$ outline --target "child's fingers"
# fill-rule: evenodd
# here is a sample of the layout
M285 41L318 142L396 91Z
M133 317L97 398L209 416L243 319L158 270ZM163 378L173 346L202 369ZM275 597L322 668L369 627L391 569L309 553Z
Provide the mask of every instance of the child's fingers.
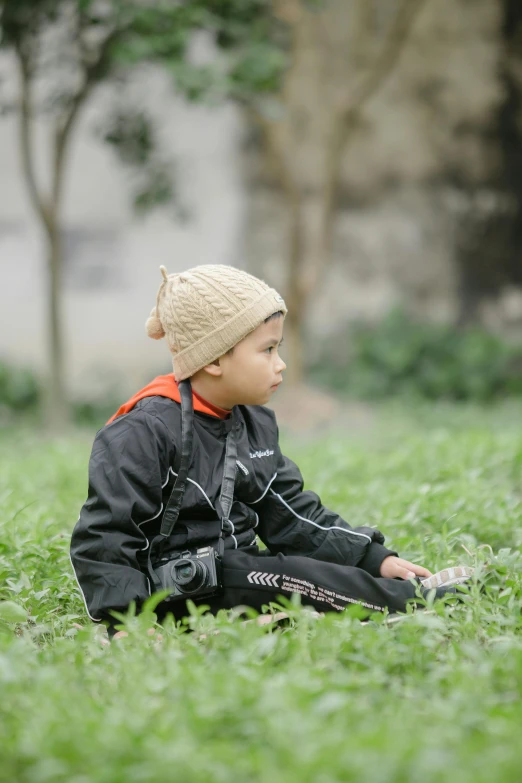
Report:
M423 567L410 562L401 558L398 558L398 564L407 570L412 572L413 576L427 577L432 575L430 571Z
M397 576L405 580L415 578L416 574L414 572L407 568L401 567L403 566L398 566L398 571Z
M422 577L428 577L432 575L432 572L431 572L427 569L423 567L415 565L412 565L412 570L414 571L415 575Z

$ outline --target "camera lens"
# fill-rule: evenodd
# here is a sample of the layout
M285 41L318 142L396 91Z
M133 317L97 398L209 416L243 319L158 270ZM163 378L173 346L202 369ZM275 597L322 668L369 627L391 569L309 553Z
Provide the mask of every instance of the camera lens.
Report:
M182 559L173 564L172 570L172 579L180 591L186 593L194 592L204 586L206 582L207 572L206 566L199 560L194 560Z
M185 565L178 569L176 573L178 578L187 579L191 579L193 576L193 568L189 565Z

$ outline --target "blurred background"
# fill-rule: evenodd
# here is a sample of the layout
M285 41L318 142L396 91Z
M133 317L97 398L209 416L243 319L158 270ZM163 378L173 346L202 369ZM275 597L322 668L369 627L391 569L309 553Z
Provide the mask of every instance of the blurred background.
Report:
M49 427L61 428L73 420L100 425L125 398L156 375L171 371L167 346L146 338L144 327L160 282L159 264L174 272L204 263L232 264L254 274L279 290L288 305L283 353L288 368L277 405L290 416L335 415L341 400L390 398L489 401L522 393L522 6L518 0L124 0L2 0L0 6L0 421L28 412Z

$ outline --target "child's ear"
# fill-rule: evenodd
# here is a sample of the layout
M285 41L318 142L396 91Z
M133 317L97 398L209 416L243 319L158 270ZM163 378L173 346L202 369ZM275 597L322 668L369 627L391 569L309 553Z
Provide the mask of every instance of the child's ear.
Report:
M220 362L219 358L210 364L202 368L202 370L215 377L221 376L223 371Z

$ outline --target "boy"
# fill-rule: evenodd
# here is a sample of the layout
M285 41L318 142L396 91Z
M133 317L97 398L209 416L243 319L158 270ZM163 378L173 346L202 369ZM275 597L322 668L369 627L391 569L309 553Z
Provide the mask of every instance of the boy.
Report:
M126 403L96 435L89 466L89 493L71 537L71 560L92 621L109 621L109 634L113 633L112 609L123 613L133 600L138 608L159 585L149 569L164 517L169 517L175 483L181 470L183 407L179 384L192 396L191 451L184 464L188 469L177 522L162 541L167 547L166 563L182 552L197 551L224 537L221 592L202 599L214 611L242 604L258 609L272 600L299 592L303 603L321 610L340 611L354 602L373 610L403 611L416 592L417 582L444 592L449 584L464 580L469 571L456 568L450 579L434 576L425 568L406 561L385 547L382 533L367 526L352 528L334 512L324 507L315 492L303 490L303 480L297 465L282 454L278 444L278 429L273 411L265 407L280 384L287 366L279 354L287 308L279 294L258 278L226 265L203 265L169 276L164 268L156 302L145 328L153 339L165 337L172 355L174 375L160 376ZM162 602L156 610L160 621L168 611L178 618L186 613L185 600ZM232 453L231 488L226 509L222 489ZM260 553L257 537L268 547Z

